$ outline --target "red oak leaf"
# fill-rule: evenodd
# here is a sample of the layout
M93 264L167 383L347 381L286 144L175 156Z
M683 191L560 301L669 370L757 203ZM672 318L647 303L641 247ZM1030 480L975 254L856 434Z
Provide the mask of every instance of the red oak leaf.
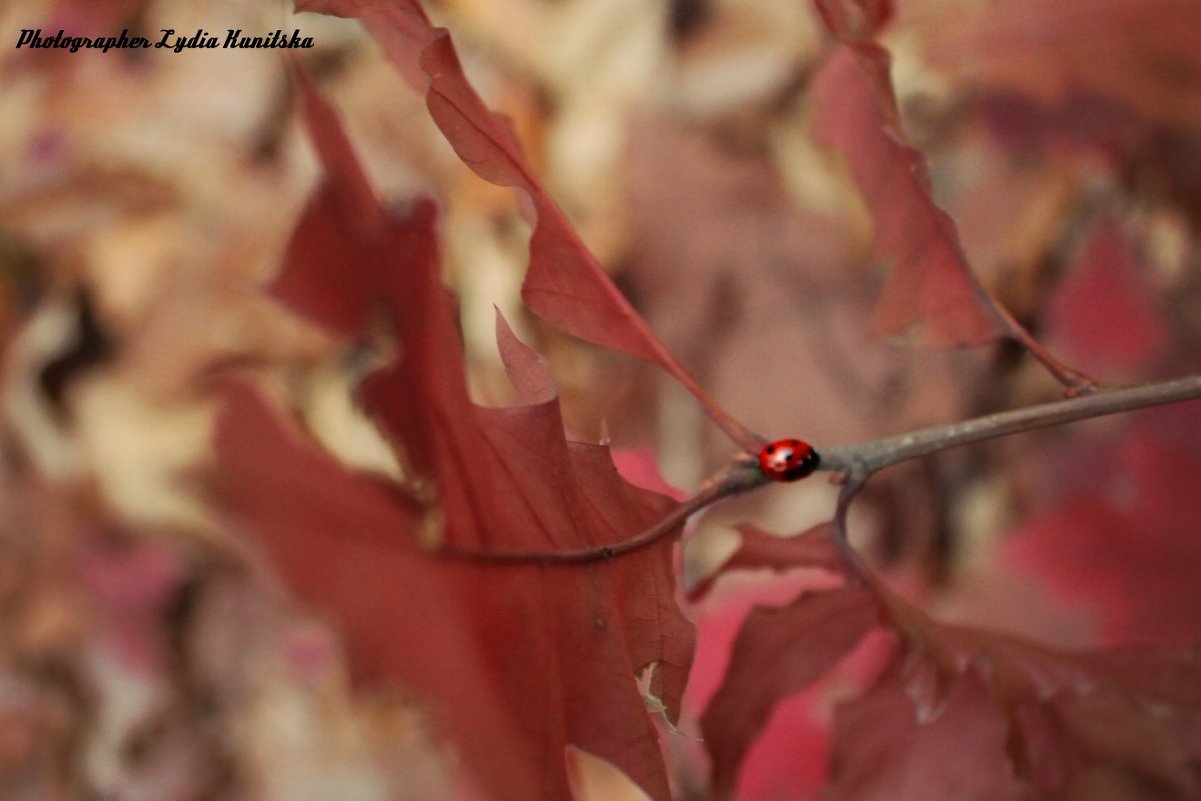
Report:
M692 652L693 631L675 604L671 541L667 540L622 557L573 565L495 564L466 560L441 567L456 575L459 592L477 612L475 634L486 662L505 686L511 709L554 769L546 768L544 798L562 797L567 785L561 764L567 743L611 761L656 798L666 798L667 788L653 728L634 684L635 673L654 665L650 690L676 719ZM566 441L557 398L518 408L488 409L474 406L468 398L449 299L437 279L432 257L421 270L405 274L391 289L404 358L364 384L363 398L386 432L402 445L407 461L433 477L445 522L445 544L452 549L541 552L603 548L627 538L657 522L674 504L666 498L634 488L619 477L606 447ZM545 369L502 323L497 332L512 377L522 397L546 396L549 380ZM402 243L394 255L399 259L433 250ZM431 214L419 224L432 225Z
M869 629L880 627L895 639L880 676L854 701L841 708L835 717L831 778L824 797L843 800L981 798L1002 800L1036 798L1189 799L1201 792L1201 782L1192 768L1201 750L1201 653L1196 648L1066 652L984 630L939 624L891 592L876 579L868 576L866 586L806 595L789 607L756 610L748 616L734 646L726 677L702 719L706 744L714 760L714 783L720 797L729 797L741 760L773 710L843 658Z
M941 714L931 720L922 720L899 669L891 671L869 693L840 709L834 728L834 756L827 798L845 801L943 801L968 797L985 801L1017 801L1025 797L1006 757L1007 722L978 667L972 665L959 677Z
M727 571L740 569L749 570L766 568L781 571L793 569L818 569L841 575L845 572L845 562L833 538L834 534L830 523L823 523L795 535L786 537L768 534L747 523L737 526L741 541L739 548L712 573L699 581L688 593L690 601L699 601L708 593L716 579Z
M544 363L499 320L497 341L524 407L478 408L468 397L461 345L449 294L439 281L434 206L422 200L400 216L377 208L366 217L380 221L366 238L352 225L326 226L328 264L302 257L288 261L278 282L307 310L324 293L347 287L355 302L339 307L352 326L366 327L366 297L399 336L397 360L365 381L360 396L397 448L410 492L349 475L323 455L307 454L281 436L258 439L252 431L279 429L242 404L225 416L217 448L233 480L227 487L295 587L345 623L353 650L374 675L391 676L423 695L447 721L467 764L486 791L496 799L562 799L569 793L563 753L570 744L614 763L657 800L669 795L654 728L635 677L651 667L650 689L676 721L693 648L693 630L676 605L671 539L665 538L633 552L606 558L605 547L629 538L662 519L675 502L621 480L606 447L567 441L551 378ZM302 84L316 110L314 131L336 186L359 186L358 166L340 148L335 116ZM443 521L443 554L429 555L416 550L416 529L437 520ZM268 489L290 485L304 497L293 510ZM591 551L592 558L566 563L538 557L565 551ZM287 477L286 485L264 474L275 470ZM312 208L301 224L313 224Z
M740 801L774 801L787 798L816 798L828 775L830 702L837 697L846 697L851 689L870 687L896 648L892 636L876 629L865 636L837 665L835 669L795 694L782 695L751 728L758 730L737 767L737 782L731 794ZM721 598L697 607L698 651L686 701L689 710L704 706L714 697L727 671L738 631L755 604L787 604L797 593L776 596L781 589L773 584L766 593L763 584L745 585L742 593L723 593Z
M392 4L359 0L298 2L297 10L315 10L344 17L360 17L399 71L411 79L417 67L424 75L427 106L431 116L461 159L486 181L522 190L531 199L535 217L530 246L530 261L521 296L532 311L562 329L587 341L658 364L678 379L698 398L711 418L744 450L756 453L764 441L735 420L700 388L650 330L647 324L616 287L533 172L508 121L489 110L466 79L447 31L431 26L416 0L396 0Z
M1104 786L1107 799L1191 799L1201 793L1201 785L1194 768L1201 750L1201 654L1195 649L1122 649L1105 651L1061 652L1022 641L977 631L944 629L960 654L971 652L987 655L994 698L1007 710L1011 724L1010 752L1018 774L1035 789L1035 797L1090 799Z
M838 46L814 79L813 90L819 138L845 154L853 177L867 203L875 223L873 249L876 257L893 267L874 317L873 333L888 336L911 335L917 343L932 346L974 345L989 342L1004 333L992 302L969 269L952 220L931 200L924 158L906 143L891 85L888 52L872 42Z
M701 720L705 744L714 761L713 784L719 798L727 798L733 790L744 755L765 724L770 711L786 696L795 694L822 676L842 660L877 622L877 606L870 591L862 588L847 588L812 594L806 593L788 607L755 609L747 618L735 642L729 668L722 685L709 704Z
M429 703L440 724L449 732L476 781L499 799L539 798L541 745L525 737L504 689L482 656L473 629L478 614L460 591L456 576L416 547L422 512L420 505L384 482L353 474L285 428L273 412L245 388L228 392L217 430L216 446L224 494L242 523L252 531L292 590L300 597L334 619L346 643L355 677L370 684L395 683ZM520 655L514 657L515 667L525 664Z
M811 688L783 701L772 710L763 730L745 756L739 769L735 797L749 801L814 796L825 778L827 736L815 706L822 688L816 684ZM750 610L757 604L770 604L774 599L784 605L796 596L795 588L772 588L767 592L759 583L741 593L724 593L720 598L695 608L698 637L697 653L686 697L686 716L696 720L721 685L738 631Z
M984 630L938 624L874 583L883 616L903 644L891 670L859 700L841 710L835 724L833 799L1033 798L1186 799L1197 797L1201 784L1193 768L1201 751L1201 654L1194 648L1067 652Z

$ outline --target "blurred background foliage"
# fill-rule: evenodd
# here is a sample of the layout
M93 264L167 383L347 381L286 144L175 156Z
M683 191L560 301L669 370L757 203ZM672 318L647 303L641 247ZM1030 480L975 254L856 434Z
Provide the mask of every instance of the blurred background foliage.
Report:
M428 193L441 203L446 279L459 295L473 391L487 405L515 402L495 354L493 304L553 363L573 437L650 448L667 480L689 491L734 454L686 394L649 367L561 336L522 313L519 296L529 231L513 193L484 183L455 158L412 93L356 23L292 11L282 2L9 0L0 7L0 447L0 796L6 799L425 799L448 796L454 764L404 693L352 689L335 638L316 610L299 610L204 488L215 376L229 369L252 375L347 463L388 473L396 469L383 443L350 402L361 353L314 329L262 293L318 173L279 51L251 50L69 52L12 48L23 27L88 35L160 30L261 33L299 28L316 46L291 55L336 103L381 195L397 202ZM816 143L809 86L831 46L811 5L797 0L441 0L428 11L450 29L479 92L512 119L532 161L587 242L668 346L733 415L769 436L802 436L821 448L1054 398L1058 388L1013 347L936 352L869 340L865 332L887 268L870 257L872 221L839 156ZM908 0L899 4L886 35L907 135L930 159L934 196L956 221L973 267L1020 319L1072 364L1114 383L1195 371L1201 339L1196 241L1201 215L1201 18L1192 0L1043 3L1032 0ZM1198 625L1181 602L1201 553L1181 546L1191 513L1187 493L1148 497L1143 491L1200 470L1201 424L1191 406L1019 438L896 468L874 481L851 519L858 544L944 613L1070 645L1138 639L1196 640ZM829 516L835 490L819 480L730 503L704 517L684 557L687 582L732 548L731 522L746 520L788 534ZM705 621L722 619L699 609L698 683L713 685L720 661ZM804 797L788 790L752 757L747 797ZM1152 601L1123 602L1168 564L1177 569ZM1084 525L1066 501L1115 513ZM1161 538L1151 554L1128 544L1151 525ZM1087 538L1109 525L1113 537L1090 550L1064 531ZM702 782L685 752L680 772ZM811 753L795 738L782 754Z

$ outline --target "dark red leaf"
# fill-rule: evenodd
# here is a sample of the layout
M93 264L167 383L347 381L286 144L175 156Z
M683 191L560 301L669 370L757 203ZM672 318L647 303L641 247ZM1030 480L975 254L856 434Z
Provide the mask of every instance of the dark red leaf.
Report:
M444 718L470 769L495 799L566 798L563 748L569 743L614 762L657 799L668 797L655 733L633 677L647 665L656 665L651 689L676 716L692 650L692 630L674 605L670 542L616 559L577 566L498 565L462 560L441 560L421 552L414 544L419 518L416 505L382 483L351 474L285 432L260 402L241 390L230 397L221 421L218 445L226 491L297 593L333 616L345 633L358 674L369 681L394 680L429 701L437 715ZM629 489L615 474L605 448L572 444L568 471L584 489L583 507L605 509L612 526L641 525L647 510L655 520L665 507L660 497ZM501 509L493 529L512 536Z
M274 413L244 387L229 391L218 423L216 445L224 493L242 523L251 529L293 591L336 622L346 642L356 676L367 683L396 683L428 702L454 738L470 768L485 787L515 785L515 794L496 793L498 799L530 798L540 781L535 744L520 736L520 726L503 701L502 688L487 671L473 634L474 613L460 594L453 575L438 569L416 544L423 509L390 486L349 472L284 428Z
M412 73L414 54L427 79L426 96L429 113L461 159L480 176L494 183L523 190L530 198L536 217L530 244L530 261L522 292L524 301L535 313L564 330L587 341L655 363L676 377L698 398L711 418L744 450L755 453L763 442L712 400L675 360L617 288L533 173L508 122L488 109L467 81L446 30L432 27L416 1L397 0L392 9L381 12L375 3L364 7L361 0L324 0L320 10L340 16L364 16L364 23L403 75Z
M507 694L514 715L528 721L527 734L551 762L543 790L551 798L566 791L561 755L569 743L613 762L655 798L666 798L667 789L654 732L632 678L645 667L656 665L651 690L676 718L692 650L692 629L675 605L671 541L667 540L618 559L574 566L496 565L473 561L454 566L461 594L480 615L475 635ZM614 544L656 523L673 505L670 501L626 484L618 475L605 447L565 441L557 398L524 407L491 410L473 406L467 397L458 340L447 294L438 282L434 262L429 259L395 283L396 319L404 346L404 359L369 380L362 395L385 430L404 446L406 457L435 477L448 545L458 549L552 551ZM511 358L524 347L502 329L502 341ZM396 249L397 255L433 252L407 245ZM515 374L529 391L529 371L517 368Z
M990 342L1004 333L991 301L972 274L966 262L953 222L931 199L923 156L907 145L891 89L888 53L876 44L839 45L814 79L813 90L819 138L845 154L852 174L871 211L875 225L873 252L892 269L872 324L876 335L909 336L918 344L933 346L972 345Z
M228 489L272 548L283 573L302 595L320 603L345 624L357 657L423 695L448 725L469 769L491 796L506 801L565 798L569 792L564 754L568 744L608 759L657 800L668 798L668 785L654 729L635 676L652 667L649 689L676 721L693 649L693 630L676 605L671 538L607 560L603 548L635 535L661 520L675 502L622 481L605 446L568 442L550 377L538 358L501 322L497 333L511 376L531 405L499 409L477 407L469 399L458 328L449 294L440 281L434 207L424 200L398 215L376 208L370 217L380 221L364 244L347 226L332 227L331 263L318 265L301 255L287 263L279 281L297 296L313 298L344 285L367 298L400 338L397 359L364 382L360 397L398 449L409 493L342 473L327 457L305 457L279 436L246 451L242 419L256 416L240 408L228 415L218 449L231 480ZM548 553L592 548L598 557L586 563L541 564L535 555L516 563L489 560L490 553ZM425 554L416 549L417 529L439 528L454 557ZM352 157L327 160L335 181L358 185ZM294 509L283 509L282 486L306 496ZM337 132L335 117L322 115L318 139ZM265 475L280 465L287 484ZM256 418L252 425L270 432L271 424ZM328 284L333 274L343 275L344 284ZM480 686L465 693L461 681Z
M337 614L350 643L355 671L367 680L379 680L400 671L404 681L415 683L410 673L427 669L422 659L410 658L409 651L417 633L408 614L393 622L397 629L388 634L381 630L380 619L400 584L406 587L401 593L439 625L462 614L449 586L424 568L425 560L416 544L422 507L382 483L353 474L285 428L279 418L251 390L240 386L227 390L218 424L216 442L223 490L242 520L251 525L296 593ZM471 650L461 651L455 634L442 641L456 660ZM385 576L396 576L396 582L378 580ZM435 663L446 655L430 654Z
M364 337L374 303L373 290L376 282L374 248L383 220L379 203L334 110L319 96L310 79L299 70L292 70L308 130L325 171L321 185L306 206L285 251L284 262L295 267L276 278L271 291L289 306L343 337L354 338Z

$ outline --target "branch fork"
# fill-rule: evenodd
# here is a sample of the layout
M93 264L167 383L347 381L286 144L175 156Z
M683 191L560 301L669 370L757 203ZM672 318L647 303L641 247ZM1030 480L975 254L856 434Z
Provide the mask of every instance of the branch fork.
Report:
M944 426L929 428L853 445L838 446L822 450L819 470L832 472L831 482L841 486L834 518L837 543L854 574L863 576L865 568L846 540L846 516L850 503L873 474L891 465L964 445L1086 419L1201 398L1201 375L1179 379L1113 389L1092 388L1063 400L993 414ZM443 547L433 552L438 557L509 563L572 564L611 560L681 532L688 517L723 499L755 490L772 482L759 470L755 455L740 454L726 469L707 480L700 491L651 527L619 543L560 551L474 550Z

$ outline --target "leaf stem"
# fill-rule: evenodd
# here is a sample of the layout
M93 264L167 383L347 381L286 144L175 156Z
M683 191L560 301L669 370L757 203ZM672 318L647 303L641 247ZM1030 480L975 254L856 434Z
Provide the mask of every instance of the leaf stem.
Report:
M1031 356L1046 368L1049 373L1064 387L1069 398L1094 393L1100 388L1096 381L1089 376L1061 362L1032 337L1028 330L1021 324L995 296L980 284L973 274L973 279L984 294L994 314L1009 337L1022 345Z

